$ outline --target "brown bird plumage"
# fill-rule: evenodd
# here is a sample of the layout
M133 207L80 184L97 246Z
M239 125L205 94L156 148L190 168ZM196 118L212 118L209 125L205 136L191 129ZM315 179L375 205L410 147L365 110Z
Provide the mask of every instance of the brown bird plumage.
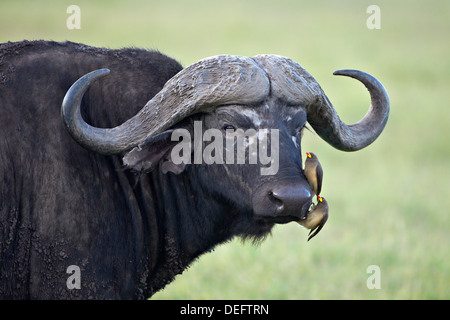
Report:
M328 218L328 212L329 210L327 201L323 197L317 196L318 203L311 208L307 215L306 219L297 221L300 225L306 228L311 230L309 233L308 241L318 234L325 224Z
M306 152L307 157L305 161L305 167L304 172L307 179L312 189L312 196L316 195L320 195L321 190L322 186L323 172L322 167L317 157L314 153L310 153Z

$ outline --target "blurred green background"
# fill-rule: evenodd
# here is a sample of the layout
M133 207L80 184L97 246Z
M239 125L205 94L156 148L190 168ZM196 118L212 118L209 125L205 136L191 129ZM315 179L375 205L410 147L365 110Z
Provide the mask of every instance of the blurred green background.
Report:
M159 50L181 62L185 66L205 57L220 54L254 55L264 53L280 54L297 61L317 79L343 120L349 123L357 121L366 113L370 98L364 87L355 80L331 76L334 69L355 68L371 73L384 84L391 98L391 113L386 129L375 143L358 152L348 153L335 150L311 132L306 132L303 139L303 150L317 153L324 167L324 184L322 194L330 203L330 219L317 237L307 243L307 231L294 224L276 226L271 237L258 246L234 240L201 257L171 284L155 295L154 299L450 299L449 213L450 209L450 40L450 1L382 1L342 0L338 1L260 0L245 1L179 0L150 1L138 0L116 1L37 1L3 0L0 4L0 42L39 39L81 42L89 45L115 48L133 46ZM81 8L81 30L69 30L65 23L70 16L65 9L73 3ZM370 4L377 4L381 11L381 30L370 30L365 24L370 15L366 11ZM380 289L369 289L366 283L371 274L366 271L371 264L380 267Z

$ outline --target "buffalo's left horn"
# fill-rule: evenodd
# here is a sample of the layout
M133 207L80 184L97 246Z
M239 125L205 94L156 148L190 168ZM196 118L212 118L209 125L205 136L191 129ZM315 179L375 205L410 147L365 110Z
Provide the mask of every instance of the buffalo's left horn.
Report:
M353 124L347 125L340 119L328 98L323 93L316 106L311 106L308 111L308 121L317 133L326 141L336 148L345 151L357 151L371 144L382 132L388 120L390 106L388 94L382 84L375 78L369 74L358 70L338 70L332 74L351 77L358 80L364 84L368 90L371 98L370 108L364 117L359 121Z
M355 151L363 148L370 144L381 134L388 120L390 106L388 94L382 84L372 76L364 72L356 70L339 70L333 74L352 77L363 83L369 91L371 99L371 105L365 116L358 123L347 125L341 120L335 110L318 83L310 74L297 63L288 58L275 55L259 55L253 58L270 74L272 94L279 97L290 105L302 107L307 111L307 120L318 134L326 141L334 147L344 151Z

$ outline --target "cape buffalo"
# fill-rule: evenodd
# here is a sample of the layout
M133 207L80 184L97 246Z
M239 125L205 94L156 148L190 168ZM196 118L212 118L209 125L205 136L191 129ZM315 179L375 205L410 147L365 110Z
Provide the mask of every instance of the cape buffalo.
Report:
M312 202L311 188L304 177L300 146L302 131L307 121L320 136L334 147L346 151L359 150L374 141L383 130L389 114L389 101L385 89L375 78L361 71L343 70L334 73L355 78L366 86L371 96L371 107L362 120L352 125L343 124L316 80L298 64L288 58L272 55L249 57L223 55L204 59L183 69L178 62L158 52L132 48L116 50L97 48L71 42L24 41L0 44L0 297L6 299L145 299L170 282L200 255L235 236L258 241L264 239L275 224L305 219ZM247 152L243 162L207 161L201 157L211 142L226 142L229 133L251 130L260 138L263 131L277 133L276 137L268 135L264 148L277 162L272 172L262 174L273 162L248 161L252 152ZM216 149L209 154L215 158L221 151ZM189 137L175 139L175 132ZM184 161L175 160L174 155L179 155ZM248 147L250 136L243 138Z

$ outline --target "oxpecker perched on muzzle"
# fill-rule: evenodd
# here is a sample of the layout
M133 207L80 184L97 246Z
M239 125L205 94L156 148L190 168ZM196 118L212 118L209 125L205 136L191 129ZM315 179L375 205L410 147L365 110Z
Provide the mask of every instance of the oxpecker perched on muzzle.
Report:
M322 167L317 157L314 153L310 153L306 152L307 157L305 161L305 167L304 172L309 184L311 185L312 191L312 196L320 194L322 185L323 173Z
M318 203L312 207L310 211L309 211L305 220L298 220L297 222L302 226L306 228L311 230L309 233L308 241L318 234L325 224L328 218L328 204L324 197L317 196Z

